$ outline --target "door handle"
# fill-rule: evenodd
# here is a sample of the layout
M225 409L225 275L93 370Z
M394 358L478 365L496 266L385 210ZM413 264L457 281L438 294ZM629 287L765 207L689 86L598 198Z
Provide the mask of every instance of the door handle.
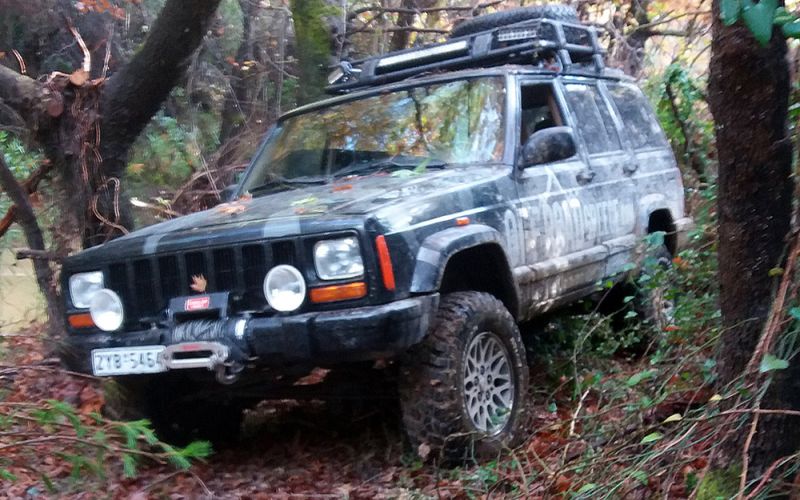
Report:
M583 170L576 175L576 179L580 184L584 184L592 182L596 175L595 171L589 170Z
M623 171L627 174L632 174L636 172L639 168L639 164L627 164L623 166Z

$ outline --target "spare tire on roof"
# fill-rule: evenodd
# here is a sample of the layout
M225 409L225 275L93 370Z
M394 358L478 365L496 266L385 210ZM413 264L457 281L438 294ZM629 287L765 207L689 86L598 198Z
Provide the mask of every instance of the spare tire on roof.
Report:
M455 38L512 24L543 18L572 23L580 23L577 11L573 7L559 4L550 4L548 5L525 7L507 10L479 16L464 21L451 30L450 38Z

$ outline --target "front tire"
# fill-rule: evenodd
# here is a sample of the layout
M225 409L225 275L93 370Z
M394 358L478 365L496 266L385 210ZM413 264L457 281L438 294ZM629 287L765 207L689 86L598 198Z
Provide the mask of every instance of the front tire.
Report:
M404 426L414 450L425 458L439 456L448 462L487 457L520 444L523 438L527 413L528 371L523 344L515 320L501 302L489 294L477 292L456 292L443 297L432 330L424 341L409 353L401 369L399 388Z

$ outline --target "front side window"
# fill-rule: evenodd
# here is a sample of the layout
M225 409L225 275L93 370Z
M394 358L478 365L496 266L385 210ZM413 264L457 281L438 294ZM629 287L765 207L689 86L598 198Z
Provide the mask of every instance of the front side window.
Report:
M329 179L369 170L370 166L394 162L411 166L425 164L449 165L500 162L503 158L505 138L505 80L500 77L486 77L421 86L389 92L310 111L284 120L278 124L254 162L254 166L244 183L244 190L253 189L276 177L283 179Z

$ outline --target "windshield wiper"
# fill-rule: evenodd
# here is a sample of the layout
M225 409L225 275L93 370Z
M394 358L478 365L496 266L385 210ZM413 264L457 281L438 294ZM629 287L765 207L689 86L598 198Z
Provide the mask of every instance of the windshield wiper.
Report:
M439 159L428 157L404 156L394 156L396 157L387 158L364 163L352 164L344 168L333 173L333 177L338 177L388 169L407 169L412 170L430 168L443 168L447 166L447 163Z
M280 176L274 176L262 184L248 190L251 195L252 195L273 189L279 189L290 188L295 186L316 185L326 184L327 180L321 177L305 176L293 178L287 178Z

